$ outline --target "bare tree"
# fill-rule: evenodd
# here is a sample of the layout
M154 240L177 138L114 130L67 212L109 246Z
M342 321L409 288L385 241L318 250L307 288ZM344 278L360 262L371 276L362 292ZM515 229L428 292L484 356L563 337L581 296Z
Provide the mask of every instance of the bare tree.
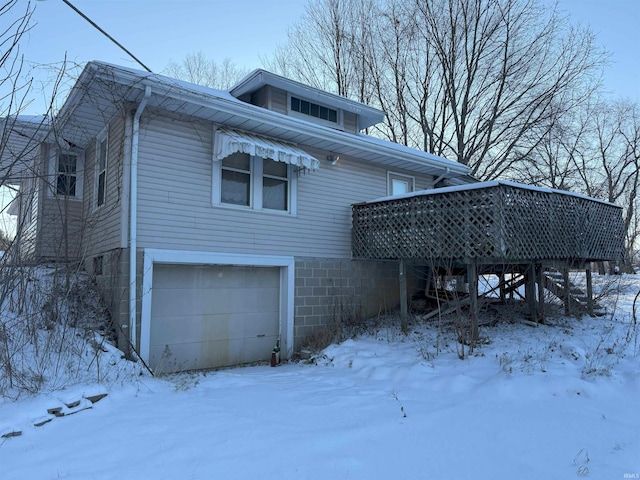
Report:
M635 227L637 223L638 191L640 183L640 111L637 104L624 101L611 104L599 103L592 113L595 136L593 161L594 165L592 178L582 177L591 195L619 204L624 207L623 218L625 231L627 236L623 267L628 272L632 272L633 251L640 232Z
M310 4L301 22L291 32L288 44L277 52L271 66L320 88L326 88L329 81L337 93L367 100L388 112L387 124L378 130L381 136L467 164L476 176L487 179L499 177L515 163L526 157L549 131L555 119L570 111L591 94L607 56L595 46L595 39L590 30L573 26L555 8L536 0L446 0L441 2L380 0L364 4L359 0L317 0Z
M201 51L190 53L180 62L170 62L165 71L167 75L196 84L218 89L226 89L230 87L248 73L248 71L239 67L228 58L226 58L219 64L214 60L207 57L205 53Z

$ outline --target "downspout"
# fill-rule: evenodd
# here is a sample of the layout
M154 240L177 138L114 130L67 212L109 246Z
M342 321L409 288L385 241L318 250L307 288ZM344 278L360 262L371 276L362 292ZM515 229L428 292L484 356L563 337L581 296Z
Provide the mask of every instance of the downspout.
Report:
M131 346L137 351L139 347L137 343L137 236L137 176L138 156L139 128L140 118L145 108L151 93L151 87L147 85L145 88L145 93L135 112L133 120L133 127L131 151L130 192L129 200L130 206L129 251L130 255L129 260L129 277L130 281L129 298L129 315L130 337Z
M446 167L445 173L444 173L438 177L433 181L433 188L436 188L436 186L445 176L449 175L450 171L450 167Z

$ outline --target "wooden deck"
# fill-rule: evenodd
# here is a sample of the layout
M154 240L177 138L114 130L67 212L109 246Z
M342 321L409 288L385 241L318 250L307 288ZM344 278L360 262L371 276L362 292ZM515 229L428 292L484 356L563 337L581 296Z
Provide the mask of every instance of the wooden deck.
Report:
M352 205L352 253L354 258L384 259L427 260L433 264L451 265L452 261L467 265L471 259L479 265L522 264L551 262L575 265L591 261L617 260L622 254L624 233L621 207L584 196L555 190L535 188L515 183L500 181L431 190L359 204Z
M537 188L512 182L494 181L425 191L358 204L352 206L352 257L358 259L397 259L399 263L400 307L403 332L407 327L407 264L428 268L428 278L458 275L466 279L468 291L455 307L469 306L468 322L465 327L472 346L478 337L478 277L484 273L494 273L500 276L501 299L510 288L524 287L524 299L529 306L529 320L536 323L544 320L546 314L544 300L546 290L563 300L566 314L595 313L591 283L591 262L618 260L622 258L624 235L622 208L616 205L569 192ZM569 268L585 269L587 277L587 291L582 302L572 291L568 279ZM563 284L555 283L545 274L550 268L559 270L564 278ZM511 284L505 280L505 271L515 275L519 282Z

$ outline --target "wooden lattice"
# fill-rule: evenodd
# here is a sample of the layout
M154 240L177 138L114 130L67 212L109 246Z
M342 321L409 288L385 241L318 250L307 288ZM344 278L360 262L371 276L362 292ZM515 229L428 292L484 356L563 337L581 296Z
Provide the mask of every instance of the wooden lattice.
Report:
M354 258L398 259L476 260L486 263L527 263L535 261L552 260L576 262L620 259L623 247L623 233L622 212L619 207L584 197L553 191L546 191L495 182L486 187L429 193L377 202L353 205L352 248Z

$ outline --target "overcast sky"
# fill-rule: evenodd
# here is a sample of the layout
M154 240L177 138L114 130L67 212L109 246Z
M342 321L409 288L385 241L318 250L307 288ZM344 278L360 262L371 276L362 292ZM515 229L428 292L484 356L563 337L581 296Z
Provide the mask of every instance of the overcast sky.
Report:
M287 42L287 29L302 16L306 1L299 0L71 0L73 4L121 43L156 73L162 73L170 61L180 61L190 52L201 50L218 63L228 57L239 66L249 69L262 67L261 59L271 55L278 46ZM66 54L68 60L79 63L95 60L142 68L61 0L35 1L34 26L23 43L21 51L30 65L53 64L62 60ZM598 36L599 42L613 54L612 65L605 74L606 88L617 96L625 96L640 101L640 0L560 0L560 5L574 21L589 25ZM36 99L25 114L42 114L45 94L36 89L34 93ZM34 73L35 79L45 84L52 78L39 67ZM19 0L23 7L27 0Z

